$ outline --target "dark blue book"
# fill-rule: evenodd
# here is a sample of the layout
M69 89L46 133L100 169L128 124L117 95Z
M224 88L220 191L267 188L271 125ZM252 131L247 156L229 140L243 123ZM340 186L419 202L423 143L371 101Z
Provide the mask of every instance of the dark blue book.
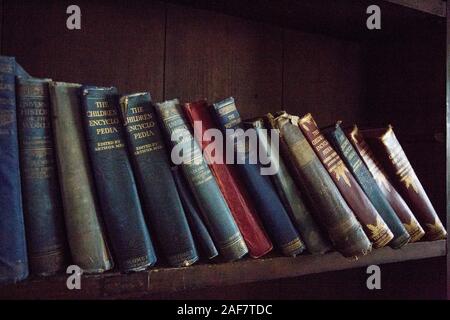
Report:
M16 282L27 278L28 274L28 264L26 243L22 205L21 198L21 188L19 158L19 150L17 126L15 88L15 77L19 68L14 58L10 57L0 56L0 168L0 283L7 283Z
M233 98L231 97L216 103L212 105L219 126L227 136L227 139L234 139L237 167L250 193L253 197L262 221L266 229L276 245L284 255L294 256L301 253L305 247L298 234L273 185L268 175L261 175L261 166L257 163L250 163L249 158L250 152L246 145L239 145L239 138L243 133L243 124ZM234 136L227 134L226 129L231 129L236 130Z
M173 146L171 154L179 154L175 151L180 149L183 155L180 164L184 175L202 213L205 222L214 240L216 246L223 259L229 261L239 259L248 253L248 249L220 190L207 164L204 159L200 148L193 136L183 115L178 99L175 99L156 104L156 109L163 125L166 135L170 140Z
M194 238L202 256L206 257L208 259L212 259L218 256L218 252L210 235L200 216L198 206L194 202L194 196L192 195L179 167L177 166L172 166L172 171L177 187L178 192L182 202Z
M27 239L29 264L31 273L37 275L50 275L63 270L66 264L66 246L61 198L57 173L50 115L49 79L25 78L17 77L16 81L17 95L18 131L19 135L21 176L25 226Z
M170 265L177 267L191 265L197 261L198 257L194 242L171 171L168 155L158 123L149 93L137 93L122 96L120 100L120 106L130 157L144 212L146 215L149 229L154 237L153 239Z
M125 138L118 111L119 96L115 88L91 87L82 87L82 109L89 156L94 174L95 185L107 231L111 244L114 260L123 272L142 270L156 263L156 255L146 225L125 143Z

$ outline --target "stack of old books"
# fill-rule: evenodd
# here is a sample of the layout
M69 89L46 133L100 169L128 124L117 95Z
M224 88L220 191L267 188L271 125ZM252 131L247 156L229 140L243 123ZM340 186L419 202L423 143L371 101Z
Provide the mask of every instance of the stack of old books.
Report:
M387 245L397 250L409 242L444 239L447 234L391 127L379 129L360 129L356 126L346 127L339 122L320 129L312 115L293 115L280 111L249 120L241 120L235 101L232 97L210 104L205 100L181 104L177 99L154 104L148 92L122 95L113 87L96 87L34 78L27 74L13 58L1 56L0 64L0 283L23 281L29 274L50 275L65 269L70 264L76 264L87 273L97 273L116 268L123 272L144 270L159 261L174 267L191 265L200 260L233 261L248 255L253 258L262 257L274 248L284 255L295 256L302 253L322 254L335 249L346 257L357 257Z

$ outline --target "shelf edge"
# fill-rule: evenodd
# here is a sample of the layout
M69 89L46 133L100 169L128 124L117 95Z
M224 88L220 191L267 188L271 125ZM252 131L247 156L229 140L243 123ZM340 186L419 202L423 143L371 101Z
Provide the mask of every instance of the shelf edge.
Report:
M427 1L419 0L384 0L384 1L413 9L419 11L441 17L446 17L446 2L439 0L425 0Z
M382 264L437 257L446 255L446 240L432 242L421 242L410 244L399 250L394 250L389 247L375 250L368 255L357 260L350 260L343 257L338 252L332 252L321 256L303 255L295 258L283 257L264 258L255 260L247 259L231 263L215 264L205 264L182 268L157 268L133 274L108 273L103 275L87 275L82 278L82 290L67 290L66 285L66 276L61 276L31 280L5 287L0 287L0 299L69 299L120 298L139 297L148 294L159 294L212 287L216 287L307 275L311 274L363 267L373 264Z

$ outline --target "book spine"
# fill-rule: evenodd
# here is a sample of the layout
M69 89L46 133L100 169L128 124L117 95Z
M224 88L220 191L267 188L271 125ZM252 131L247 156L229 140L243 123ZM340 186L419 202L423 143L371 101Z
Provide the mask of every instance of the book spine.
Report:
M270 160L270 164L278 169L276 173L271 176L273 182L283 203L296 227L299 232L302 239L305 243L308 251L313 254L323 254L331 249L328 239L323 236L318 226L302 198L301 193L290 174L287 167L279 154L271 154L271 139L266 129L271 125L266 126L264 118L260 118L248 123L248 125L256 130L258 137L260 150L263 151ZM279 142L280 139L276 129L272 129L270 133L275 135Z
M211 141L207 141L202 138L206 130L215 129L214 125L214 121L209 111L206 100L190 103L185 103L184 108L185 112L192 126L194 126L195 121L200 122L202 127L199 137L195 137L204 152L204 156L208 159L209 166L226 201L249 250L250 257L259 258L272 250L272 245L261 224L257 216L255 209L252 205L249 198L245 198L245 194L242 191L243 185L238 183L232 171L233 168L224 163L224 155L220 150L215 149L214 157L219 159L218 163L211 160L212 156L209 150L208 146L212 146Z
M424 189L421 183L411 165L393 130L392 125L386 129L361 131L369 145L373 146L373 151L380 156L380 159L384 159L385 166L393 180L396 184L407 203L412 209L425 231L425 239L430 241L447 238L447 233Z
M189 224L191 230L193 235L202 255L208 259L212 259L218 256L218 252L210 235L200 216L198 207L194 202L194 196L192 195L179 167L174 165L172 168L172 173L174 177L179 195L181 199Z
M82 87L83 100L82 104L85 132L90 160L92 164L97 192L106 228L111 244L113 255L121 271L125 272L142 270L156 263L156 257L145 222L131 166L126 149L123 128L120 123L118 102L119 97L115 88Z
M371 150L360 133L358 127L355 125L347 134L348 139L352 144L358 154L364 162L379 188L389 203L412 238L417 240L423 237L424 231L420 225L409 207L397 191L391 184L377 160L374 156Z
M398 217L395 211L388 202L361 158L356 151L340 126L338 122L335 127L326 133L326 135L350 170L361 187L384 220L390 225L394 222L389 222L395 219L395 223L403 223ZM414 242L423 237L424 231L417 222L414 216L410 216L409 221L414 220L414 225L418 226L410 233L411 228L406 228L411 237L410 242Z
M262 221L266 229L276 245L284 255L294 256L301 253L305 247L299 236L274 187L269 177L260 173L260 167L258 163L252 164L249 160L249 150L246 143L239 145L238 140L240 135L244 134L242 121L233 98L229 98L213 104L213 109L216 115L218 124L225 134L225 139L230 139L237 138L234 142L234 151L238 161L237 167L249 191L253 197ZM235 129L234 133L229 134L226 129Z
M304 195L309 198L309 203L314 205L314 212L322 226L327 232L329 237L337 250L347 257L356 257L367 254L371 249L371 243L350 208L345 201L328 173L298 126L298 118L283 113L276 116L274 120L276 126L280 131L280 136L285 142L289 149L289 154L296 169L298 183L303 185Z
M29 275L28 263L21 193L21 188L19 158L19 149L16 110L15 81L16 69L16 63L13 57L0 56L0 168L0 274L0 284L11 283L23 280Z
M49 80L32 78L26 79L18 77L17 82L17 93L18 127L20 147L20 157L25 227L28 246L28 254L31 273L38 275L46 275L53 274L63 269L65 265L65 240L63 215L57 174L50 116L49 95Z
M242 258L248 251L246 244L236 224L221 192L209 168L204 159L200 149L188 127L187 123L182 114L178 99L172 100L157 104L156 108L161 119L166 133L172 142L174 149L182 150L183 156L181 167L185 176L201 210L204 220L209 229L221 256L228 261Z
M170 265L177 267L191 265L197 261L198 257L194 242L170 168L169 160L151 100L149 92L121 96L120 103L125 131L128 144L130 157L135 177L147 219L149 228L156 242Z
M345 164L320 131L311 114L308 114L299 120L299 126L323 165L336 185L342 196L347 203L362 226L369 238L373 243L374 248L383 247L392 240L392 246L397 248L407 243L409 239L409 235L399 220L384 221L362 190ZM386 223L389 223L389 228Z
M83 130L79 92L82 85L57 82L51 82L49 86L51 105L51 115L57 165L67 236L73 263L79 266L86 273L100 273L112 269L113 265L105 237L93 181L91 166L89 162L87 148Z

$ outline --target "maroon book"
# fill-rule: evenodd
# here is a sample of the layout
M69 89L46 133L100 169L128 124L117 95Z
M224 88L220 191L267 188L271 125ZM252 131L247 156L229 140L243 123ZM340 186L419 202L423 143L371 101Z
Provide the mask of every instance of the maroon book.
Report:
M254 206L245 188L239 180L238 176L233 167L225 164L225 158L223 154L214 154L214 158L221 158L224 164L216 163L210 163L209 166L226 201L242 235L247 245L251 257L256 258L263 256L272 250L273 246L262 225L258 217ZM213 118L209 111L209 107L205 99L195 102L185 103L184 108L187 118L193 126L195 121L202 121L202 127L201 136L208 129L216 128ZM212 141L205 141L196 135L196 138L203 151ZM210 160L212 155L207 152L204 152L205 159Z
M382 193L397 215L411 237L410 242L414 242L419 240L424 236L425 232L408 206L402 197L392 185L385 174L383 169L373 154L371 150L360 133L358 128L356 125L347 132L348 137L358 153L361 157L372 175Z
M399 191L418 219L425 231L425 240L436 240L446 238L447 233L423 187L412 167L408 159L394 133L392 126L387 128L377 129L361 130L362 134L382 163L385 167L389 175L396 185Z

